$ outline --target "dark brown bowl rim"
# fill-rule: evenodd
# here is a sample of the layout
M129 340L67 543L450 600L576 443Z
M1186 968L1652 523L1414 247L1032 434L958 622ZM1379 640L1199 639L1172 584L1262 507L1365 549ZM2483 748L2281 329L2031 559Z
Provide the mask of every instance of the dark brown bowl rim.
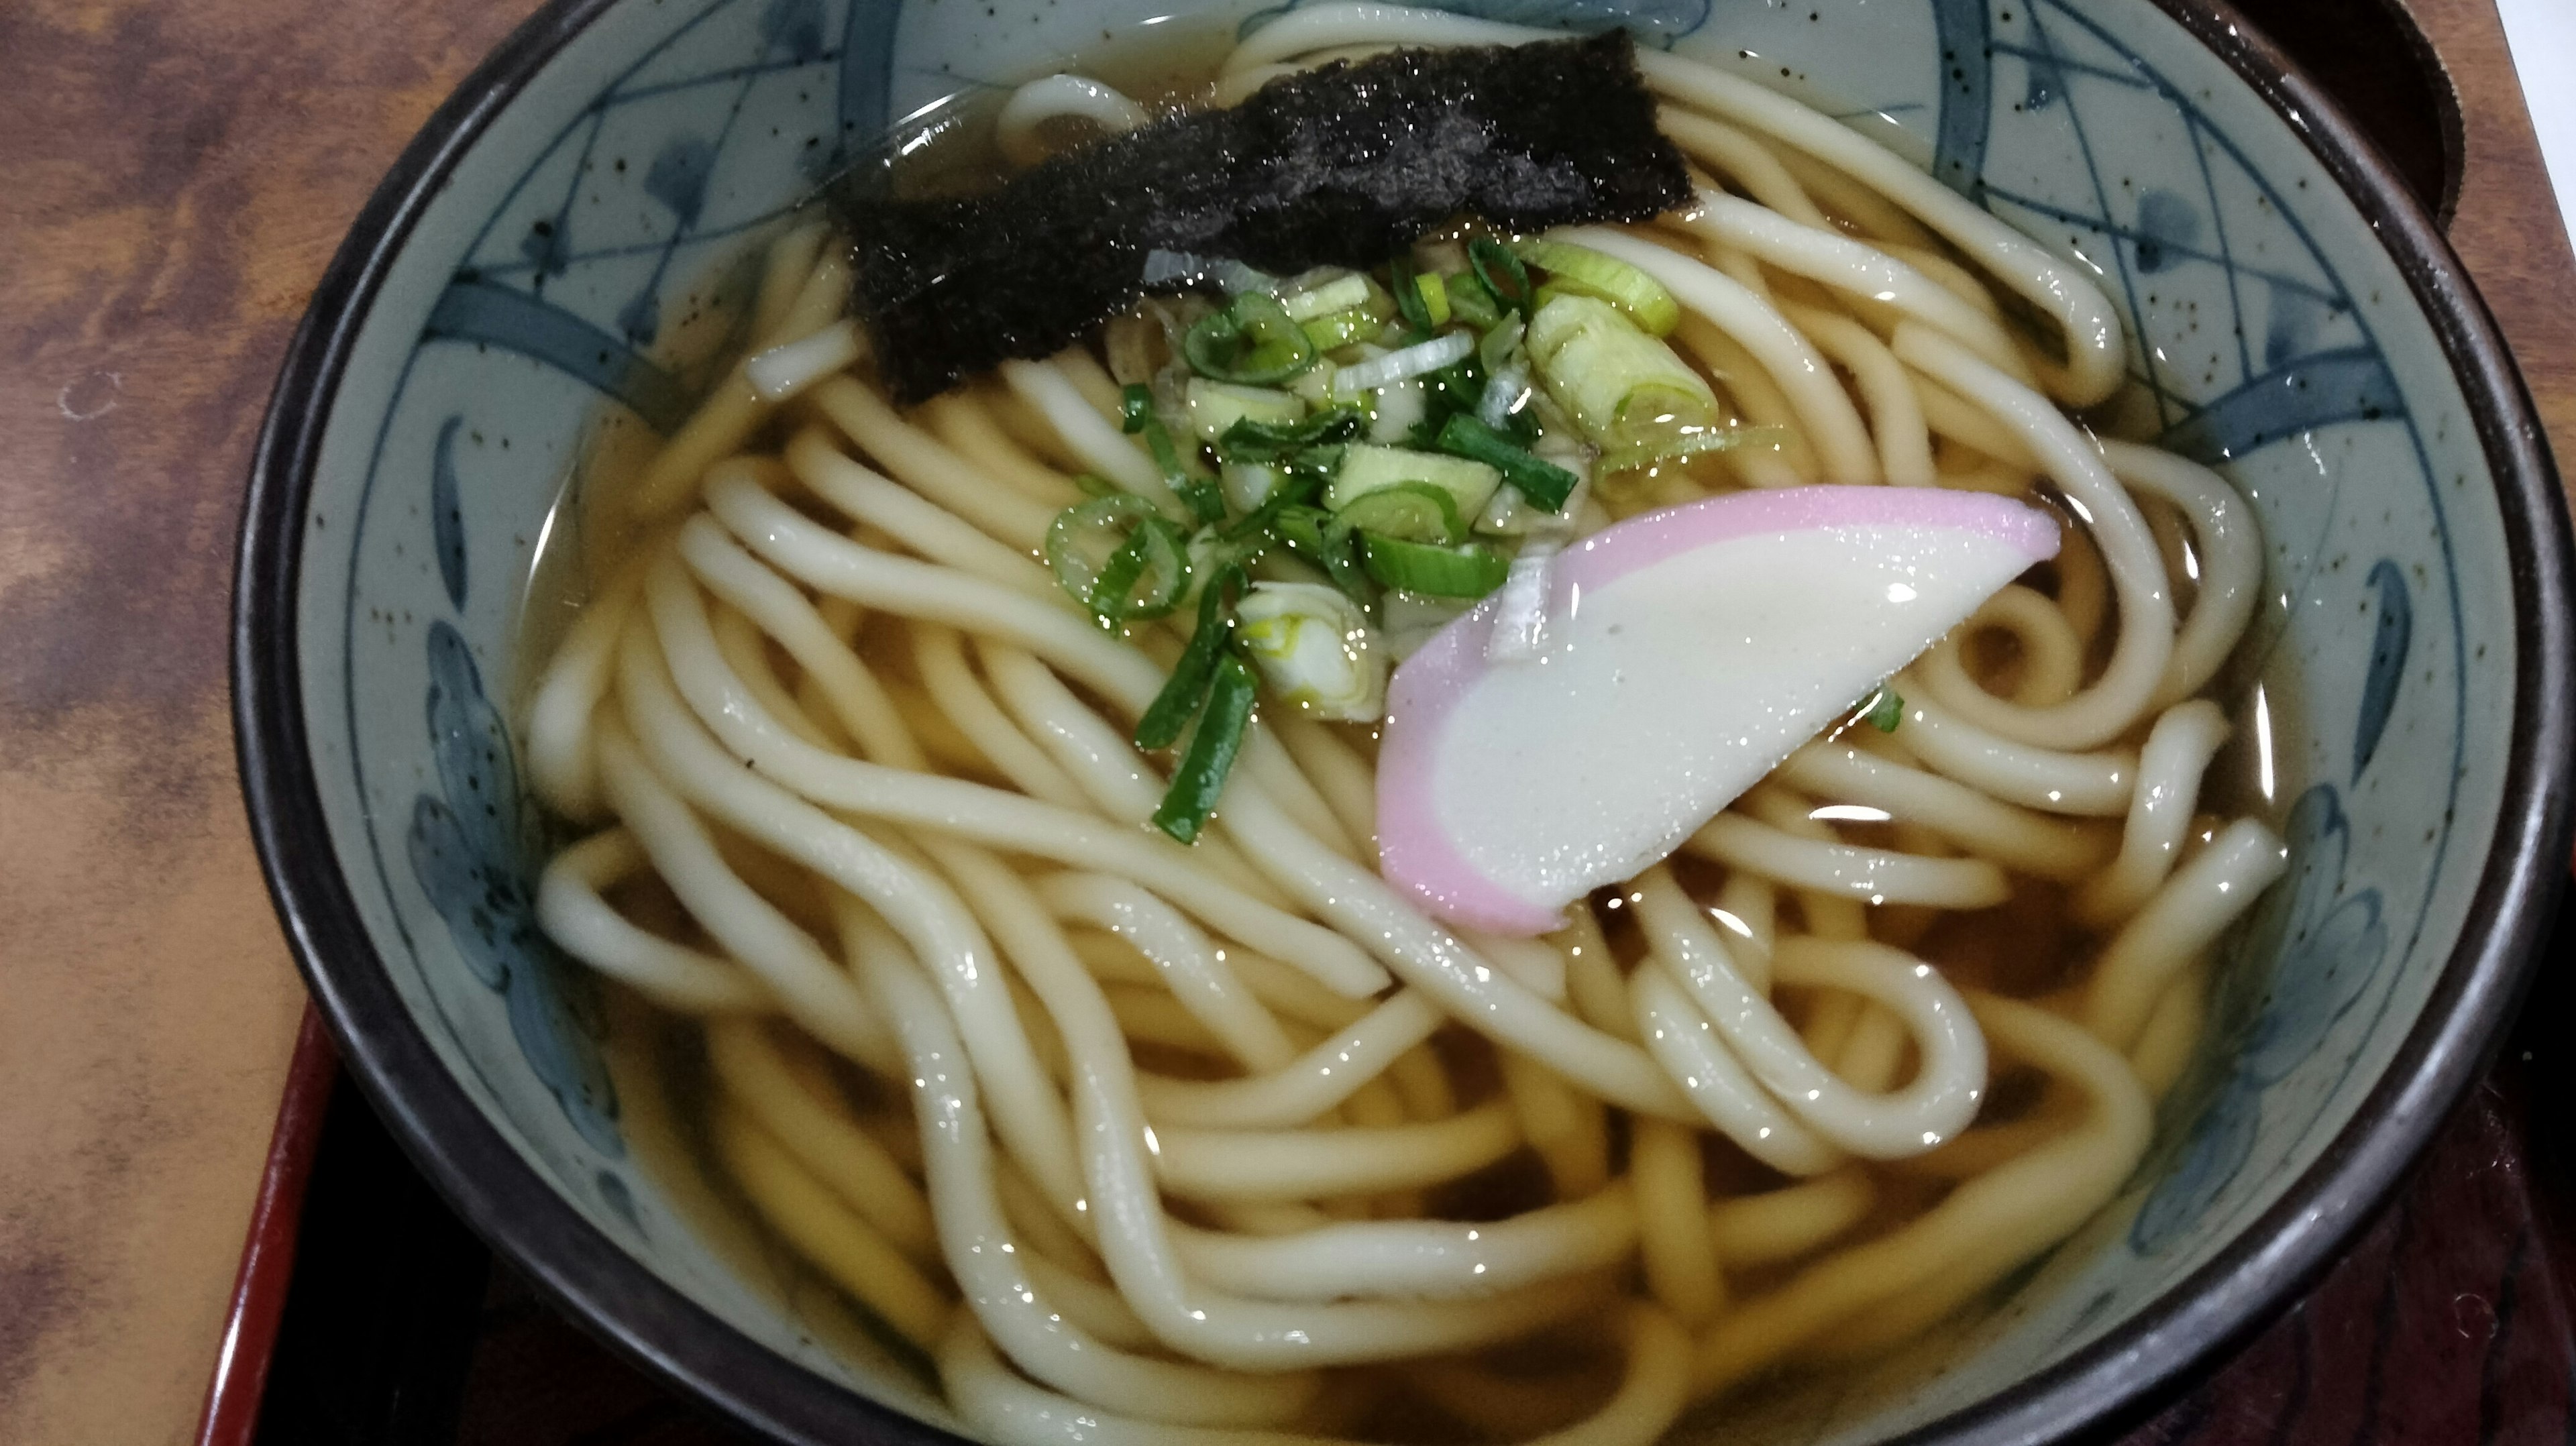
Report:
M236 749L247 807L269 887L302 972L358 1082L411 1156L468 1223L606 1343L682 1390L778 1440L816 1446L867 1438L930 1446L971 1446L959 1437L874 1402L770 1351L665 1283L582 1217L518 1155L451 1077L401 1002L336 866L305 739L297 666L296 598L305 512L326 421L360 329L397 253L462 156L545 64L617 0L552 0L490 55L433 114L368 201L321 281L287 353L255 451L238 554L232 644ZM2465 930L2401 1049L2351 1121L2283 1197L2224 1250L2100 1340L2006 1390L1902 1436L1905 1443L1993 1446L2101 1436L2143 1418L2215 1354L2269 1322L2376 1210L2486 1063L2521 995L2566 871L2576 751L2576 606L2566 512L2546 442L2508 350L2448 243L2398 177L2319 87L2221 0L2154 0L2282 115L2372 224L2434 327L2472 411L2503 510L2517 623L2517 685L2504 808Z

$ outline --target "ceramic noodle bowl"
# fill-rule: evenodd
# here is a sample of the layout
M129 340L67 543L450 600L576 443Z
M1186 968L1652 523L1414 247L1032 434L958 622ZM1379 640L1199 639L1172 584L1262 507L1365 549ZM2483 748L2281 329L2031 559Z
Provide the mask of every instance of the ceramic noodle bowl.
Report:
M2223 942L2203 1052L2160 1111L2145 1162L2106 1212L1947 1325L1867 1368L1765 1386L1686 1415L1674 1439L1772 1443L2040 1439L2139 1403L2283 1303L2379 1200L2483 1063L2564 865L2571 744L2568 549L2556 482L2497 336L2431 224L2313 89L2221 8L2195 0L1460 0L1463 13L1570 31L1626 24L1643 43L1736 70L1846 119L2045 246L2088 264L2130 328L2125 430L2220 469L2252 503L2268 546L2262 603L2225 686L2248 777L2290 847L2287 877ZM1176 1L559 0L529 23L437 114L372 202L322 286L280 383L254 473L235 638L240 740L261 849L303 966L361 1083L466 1219L596 1329L720 1409L785 1440L932 1439L958 1424L916 1371L685 1168L690 1126L622 1032L645 1027L538 932L533 881L555 842L529 795L509 717L530 665L520 609L559 494L582 458L673 426L716 366L766 240L821 179L939 100L1040 75ZM1277 18L1248 4L1187 5L1173 26L1223 37Z

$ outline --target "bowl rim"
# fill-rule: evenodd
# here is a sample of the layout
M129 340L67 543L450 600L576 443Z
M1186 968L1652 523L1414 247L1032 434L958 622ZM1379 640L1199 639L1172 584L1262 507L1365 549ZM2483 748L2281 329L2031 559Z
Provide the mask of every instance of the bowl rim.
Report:
M783 1441L821 1446L858 1437L923 1446L976 1446L774 1353L652 1273L575 1210L521 1156L455 1081L399 998L335 861L304 730L296 623L305 517L325 429L355 345L394 260L463 157L543 68L618 0L552 0L513 31L434 111L369 198L318 285L286 353L254 451L237 553L231 649L236 758L254 843L295 959L357 1082L413 1160L465 1220L598 1338L684 1393ZM2295 132L2375 230L2429 320L2472 413L2503 517L2515 618L2517 680L2503 806L2463 931L2396 1056L2324 1153L2234 1241L2101 1339L1995 1394L1893 1438L1917 1446L1990 1446L2104 1436L2159 1408L2213 1356L2268 1324L2373 1215L2488 1061L2527 984L2567 867L2576 765L2576 714L2558 702L2576 693L2576 575L2563 493L2528 393L2491 316L2437 225L2333 99L2224 0L2150 0L2239 76Z

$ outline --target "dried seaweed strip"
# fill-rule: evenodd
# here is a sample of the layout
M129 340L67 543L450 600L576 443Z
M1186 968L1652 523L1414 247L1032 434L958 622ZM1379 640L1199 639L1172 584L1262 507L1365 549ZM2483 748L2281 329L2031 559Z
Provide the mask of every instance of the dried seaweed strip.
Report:
M1688 196L1686 167L1654 125L1654 104L1635 72L1632 41L1615 31L1599 37L1517 47L1403 51L1275 80L1235 109L1169 118L1031 169L979 198L929 201L841 197L855 245L856 294L897 398L917 402L1007 358L1048 356L1138 299L1145 256L1155 248L1233 259L1280 272L1324 264L1369 267L1433 227L1467 213L1514 232L1575 223L1646 219Z

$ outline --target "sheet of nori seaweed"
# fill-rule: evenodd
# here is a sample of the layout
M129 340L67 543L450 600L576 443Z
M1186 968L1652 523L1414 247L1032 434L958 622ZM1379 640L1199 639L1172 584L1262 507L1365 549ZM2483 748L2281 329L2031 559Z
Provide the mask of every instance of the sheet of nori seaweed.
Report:
M1506 47L1403 51L1278 79L1235 108L1168 118L1037 166L972 199L899 200L846 188L834 198L854 241L855 294L886 380L900 402L919 402L1009 357L1046 357L1139 299L1145 255L1155 248L1232 259L1283 274L1322 264L1370 267L1431 229L1465 213L1518 233L1567 224L1644 219L1683 202L1690 187L1682 158L1655 127L1655 104L1636 73L1631 38L1616 30L1597 37Z

